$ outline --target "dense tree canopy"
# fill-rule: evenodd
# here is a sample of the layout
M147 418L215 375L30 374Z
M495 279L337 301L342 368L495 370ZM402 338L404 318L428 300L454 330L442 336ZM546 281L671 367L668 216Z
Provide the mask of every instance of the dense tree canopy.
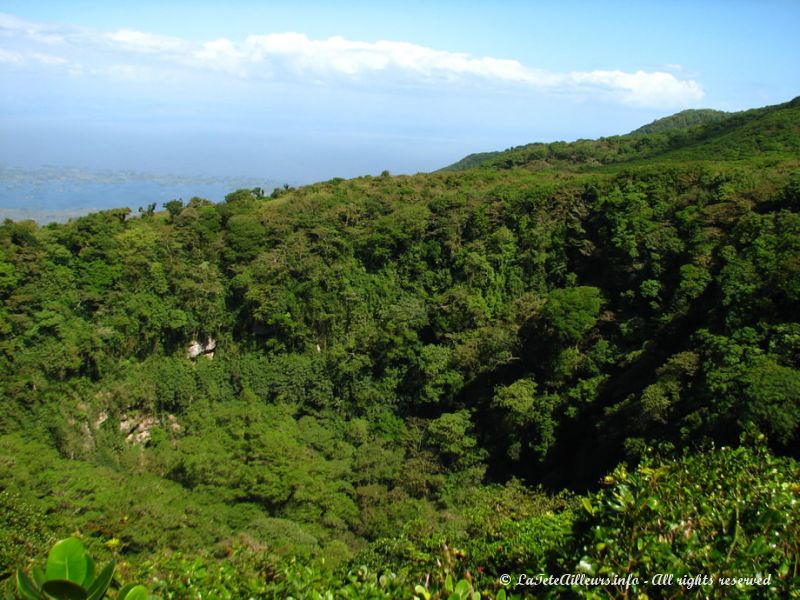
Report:
M800 431L800 179L800 107L796 101L690 127L570 144L533 145L498 154L463 172L337 179L297 189L235 191L218 205L201 199L167 202L163 212L104 211L55 226L7 221L0 226L0 512L10 516L0 528L0 579L52 541L78 531L92 552L125 558L127 570L165 597L311 597L328 589L353 598L412 597L418 583L430 597L446 597L449 575L490 598L499 593L501 573L636 572L752 571L772 575L773 587L757 591L773 598L798 588L797 486ZM571 589L575 595L620 593L600 587Z

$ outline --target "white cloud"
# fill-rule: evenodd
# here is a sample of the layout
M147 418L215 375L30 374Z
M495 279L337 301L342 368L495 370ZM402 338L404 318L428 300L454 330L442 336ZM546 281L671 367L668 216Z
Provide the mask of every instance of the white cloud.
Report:
M289 80L299 82L326 82L332 84L367 83L377 86L478 84L496 89L511 85L516 92L525 91L581 97L590 96L627 104L654 107L681 107L694 104L704 97L703 86L673 69L629 72L611 69L586 71L556 72L528 66L517 60L492 57L474 57L468 54L435 49L407 42L386 40L371 42L351 40L338 36L316 40L297 32L252 35L239 42L223 38L198 43L178 38L129 29L106 32L33 23L0 13L0 29L8 40L18 40L0 52L0 63L21 62L29 58L43 65L94 64L102 68L93 71L131 77L135 67L136 77L144 78L146 72L157 78L159 68L190 69L194 72L210 71L227 73L241 78ZM58 58L42 50L61 43ZM71 49L79 58L75 61L65 49Z
M0 48L0 63L20 63L22 60L22 55L19 53L14 51L10 51Z
M384 75L435 83L457 80L478 79L488 83L510 83L550 92L576 94L599 93L625 103L649 106L666 106L692 104L703 98L704 92L700 84L691 80L682 80L667 72L600 70L582 72L560 73L527 67L517 60L488 57L475 58L466 54L438 50L405 42L381 41L372 43L348 40L339 36L321 40L313 40L301 33L277 33L250 37L238 44L225 38L206 43L192 55L199 64L244 75L259 75L286 72L302 77L359 79Z
M64 43L65 39L63 36L56 33L47 33L47 32L35 29L30 29L26 32L29 37L36 42L47 45L59 45Z
M110 41L122 49L137 52L153 53L174 52L183 51L187 48L189 44L179 38L157 35L130 29L124 29L113 32L104 34L104 38Z
M311 73L315 75L346 76L355 77L389 71L402 72L419 78L434 79L451 79L457 77L469 76L537 84L548 84L553 82L557 76L526 68L519 61L490 58L471 58L468 54L447 52L405 42L383 41L372 43L348 40L338 36L322 40L312 40L300 33L278 33L249 37L238 46L229 40L217 40L214 44L225 45L228 58L236 57L239 61L236 66L249 65L252 72L257 73L259 66L282 66L297 73Z
M36 61L42 64L47 65L59 66L60 65L66 65L69 61L62 57L49 54L41 53L36 53L31 54L31 58Z
M36 63L43 65L58 66L67 64L68 60L62 57L50 54L37 52L23 52L11 51L0 48L0 63L6 63L22 65Z
M148 70L140 66L127 64L115 64L108 67L104 72L114 79L126 81L139 81L146 80L149 74Z
M231 41L224 38L203 43L201 48L193 51L192 56L199 64L215 69L225 70L238 73L243 76L247 74L241 68L242 62L247 58L247 54L238 49Z
M604 91L614 93L624 102L632 104L647 106L668 106L695 103L703 98L704 92L699 84L691 80L680 80L670 73L637 71L633 73L628 73L616 70L612 71L595 70L597 71L571 73L568 79L574 83L579 88L583 86L595 86Z
M0 31L22 35L39 44L54 45L64 43L65 39L59 32L58 27L49 25L30 22L5 13L0 13Z

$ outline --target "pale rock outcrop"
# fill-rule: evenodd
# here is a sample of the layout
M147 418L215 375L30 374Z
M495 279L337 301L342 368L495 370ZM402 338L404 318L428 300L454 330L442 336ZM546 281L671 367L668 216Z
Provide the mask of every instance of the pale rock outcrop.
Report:
M179 432L181 427L175 415L167 414L165 419L161 420L151 415L138 415L138 416L123 414L120 419L120 432L124 434L126 443L142 445L151 439L151 432L153 428L158 427L168 428L174 432Z
M190 344L187 349L187 358L193 359L195 358L204 352L204 348L197 340L193 340Z
M212 337L208 337L205 344L201 344L198 340L192 340L187 348L187 358L192 359L196 359L198 356L203 355L209 359L213 359L215 349L217 345L217 341Z

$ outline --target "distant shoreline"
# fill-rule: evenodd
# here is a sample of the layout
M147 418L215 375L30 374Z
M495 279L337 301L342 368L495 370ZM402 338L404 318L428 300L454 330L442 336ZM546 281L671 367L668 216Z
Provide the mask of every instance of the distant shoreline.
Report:
M135 215L139 206L145 207L154 202L159 210L163 203L176 198L188 200L193 197L200 197L217 202L223 201L226 195L238 189L259 187L268 192L280 185L276 180L246 176L170 175L124 170L95 170L66 166L44 166L36 168L22 168L0 163L0 219L33 220L40 224L62 222L97 211L129 206Z
M102 209L90 207L78 208L70 210L23 209L15 208L0 208L0 220L25 221L31 220L36 222L41 225L45 225L51 223L66 223L71 219L80 217Z

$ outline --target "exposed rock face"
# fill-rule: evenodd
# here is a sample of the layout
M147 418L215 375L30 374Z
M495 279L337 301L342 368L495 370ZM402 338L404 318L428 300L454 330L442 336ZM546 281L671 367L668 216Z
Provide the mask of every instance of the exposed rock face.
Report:
M108 418L108 413L105 411L103 411L98 414L94 424L94 430L99 429L99 428Z
M137 423L135 419L126 415L122 415L120 419L120 423L119 427L121 432L130 432L136 427Z
M126 443L142 444L149 440L151 436L151 432L152 428L158 425L158 421L153 417L146 417L136 425L132 431L126 436Z
M151 430L156 427L168 428L174 432L179 432L182 428L173 414L167 414L165 419L159 419L151 415L133 415L123 414L120 419L120 432L125 434L125 442L132 444L143 444L151 439Z
M187 358L193 359L195 358L204 352L204 348L197 340L193 340L190 344L187 349Z
M187 348L187 358L192 359L196 359L198 356L203 355L209 359L213 359L214 351L217 345L217 341L212 337L208 337L206 342L203 346L198 340L192 340Z

